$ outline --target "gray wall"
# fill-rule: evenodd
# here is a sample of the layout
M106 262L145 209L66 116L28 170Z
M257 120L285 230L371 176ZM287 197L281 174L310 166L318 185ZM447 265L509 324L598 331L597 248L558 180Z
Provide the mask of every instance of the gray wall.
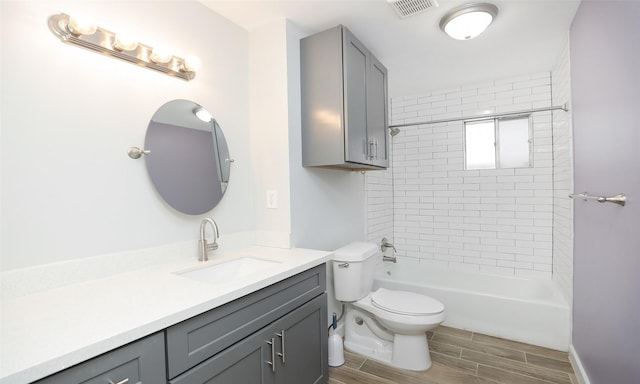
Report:
M571 68L574 128L575 190L601 195L614 195L622 191L628 195L628 206L622 207L590 201L576 201L574 220L575 229L573 345L592 384L611 384L640 383L640 271L640 132L637 113L640 106L640 2L620 1L583 1L571 27Z

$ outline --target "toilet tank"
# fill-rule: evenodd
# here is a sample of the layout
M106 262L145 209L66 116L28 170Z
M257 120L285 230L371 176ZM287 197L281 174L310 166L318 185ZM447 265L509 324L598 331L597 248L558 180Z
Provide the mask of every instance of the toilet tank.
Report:
M340 301L345 301L347 302L356 301L364 297L370 292L372 288L377 256L382 256L376 244L364 242L355 242L338 249L334 251L333 266L333 271L335 298Z

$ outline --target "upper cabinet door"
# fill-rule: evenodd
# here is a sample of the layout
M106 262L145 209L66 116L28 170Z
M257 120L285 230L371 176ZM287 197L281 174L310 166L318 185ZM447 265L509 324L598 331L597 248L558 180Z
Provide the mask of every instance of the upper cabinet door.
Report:
M369 144L367 138L367 83L368 61L368 51L365 46L356 39L347 29L343 27L344 85L344 110L346 126L345 137L345 160L363 164L369 163Z
M388 167L388 147L389 143L387 105L387 69L373 55L369 55L370 63L368 70L367 95L367 134L368 140L371 145L370 161L374 165L382 167Z
M301 39L300 61L301 65L301 86L302 158L303 166L321 167L354 170L376 170L388 167L387 72L385 68L357 38L344 26L339 26Z

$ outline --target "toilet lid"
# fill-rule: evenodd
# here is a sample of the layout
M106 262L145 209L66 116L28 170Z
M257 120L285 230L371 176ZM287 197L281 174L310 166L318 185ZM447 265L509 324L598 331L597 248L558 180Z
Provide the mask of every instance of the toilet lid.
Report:
M404 291L394 291L381 288L372 294L371 299L373 305L381 309L391 312L408 315L427 315L440 313L444 311L444 305L439 301L424 295L412 292Z

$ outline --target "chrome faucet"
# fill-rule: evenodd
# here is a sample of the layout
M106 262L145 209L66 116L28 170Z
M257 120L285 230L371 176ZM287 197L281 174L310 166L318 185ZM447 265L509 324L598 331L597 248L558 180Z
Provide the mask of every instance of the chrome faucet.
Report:
M208 251L213 251L218 249L218 245L216 241L219 237L219 232L218 227L215 221L211 218L206 218L202 220L200 227L199 252L199 261L208 261ZM205 236L205 229L208 222L211 226L214 234L213 243L208 243Z
M398 262L397 261L395 254L397 252L394 245L388 241L386 237L382 239L380 245L380 250L383 252L383 261L389 261L394 263ZM384 255L384 254L389 248L393 248L393 252L392 256L388 256Z

